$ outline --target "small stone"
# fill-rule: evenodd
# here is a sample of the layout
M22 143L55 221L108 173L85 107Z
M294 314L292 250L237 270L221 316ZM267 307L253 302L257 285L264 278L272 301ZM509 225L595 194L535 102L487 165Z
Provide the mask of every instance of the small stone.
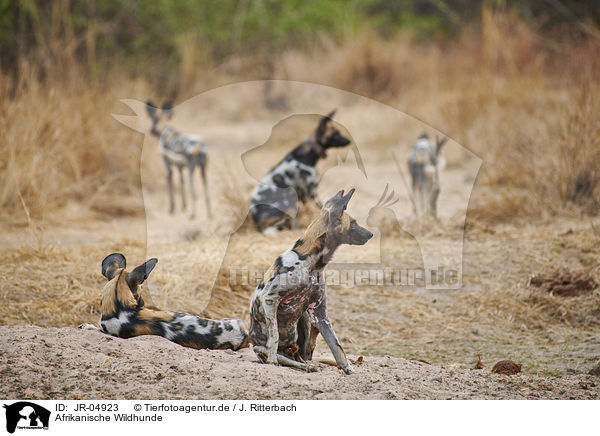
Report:
M595 367L590 370L589 373L590 375L599 376L600 376L600 363L598 363Z

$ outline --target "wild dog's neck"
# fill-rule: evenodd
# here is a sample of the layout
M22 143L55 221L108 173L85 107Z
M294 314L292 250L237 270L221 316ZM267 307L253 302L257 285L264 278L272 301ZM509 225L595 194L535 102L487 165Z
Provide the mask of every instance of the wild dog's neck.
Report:
M301 238L297 240L293 248L301 259L306 261L310 270L316 269L321 271L330 262L337 248L341 245L341 241L324 228L324 223L317 220L311 223Z
M323 241L322 245L322 249L316 255L315 263L314 268L319 270L323 270L333 257L334 253L341 244L341 241L332 234L324 234L322 237Z
M164 121L154 121L150 132L153 135L159 138L166 132L175 131L172 127L165 125Z
M150 131L150 132L153 136L160 137L161 135L161 130L158 129L158 122L157 120L153 120L152 127Z
M309 137L294 149L292 153L294 159L306 165L311 166L315 166L320 159L326 157L326 152L322 145L317 142L313 136Z

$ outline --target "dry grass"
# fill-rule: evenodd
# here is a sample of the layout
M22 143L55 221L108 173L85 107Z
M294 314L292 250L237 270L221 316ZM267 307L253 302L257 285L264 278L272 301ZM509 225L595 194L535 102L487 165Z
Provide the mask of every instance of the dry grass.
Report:
M591 35L587 41L550 40L540 35L534 24L525 23L512 14L484 9L480 33L467 32L452 43L422 45L401 34L387 41L367 29L338 41L323 39L308 52L287 50L276 65L273 77L322 83L383 100L443 131L485 160L481 194L473 198L471 219L496 222L519 217L553 215L575 207L587 213L597 214L600 203L597 169L599 165L599 82L595 73L600 63L599 40ZM147 82L114 72L108 79L85 80L72 60L64 60L65 70L40 81L38 71L24 60L18 84L3 76L0 89L0 127L6 136L0 149L0 202L3 218L24 221L19 192L34 219L73 200L105 214L134 214L138 205L106 205L106 198L116 193L123 198L138 188L138 137L111 119L109 113L122 111L117 102L122 97L160 98ZM226 63L205 74L193 66L202 60L193 58L195 41L186 41L180 75L186 86L180 97L227 82L254 78L249 57ZM381 130L377 139L380 143L396 141ZM238 191L235 185L222 190L226 196ZM221 105L241 105L235 98ZM465 157L455 155L453 165ZM264 109L253 107L244 112Z
M71 202L75 202L102 213L125 215L137 214L139 203L130 205L122 199L106 201L108 196L130 197L139 187L139 164L140 138L121 126L110 117L111 110L116 106L121 90L81 79L74 81L52 80L46 84L37 79L37 70L24 64L19 83L14 84L5 76L0 76L0 128L4 134L0 151L0 218L24 223L23 203L29 210L32 218L39 219Z

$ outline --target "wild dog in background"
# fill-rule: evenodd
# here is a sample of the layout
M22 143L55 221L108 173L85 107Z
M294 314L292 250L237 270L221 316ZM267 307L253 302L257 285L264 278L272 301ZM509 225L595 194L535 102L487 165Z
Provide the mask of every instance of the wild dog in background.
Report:
M292 247L277 258L255 290L252 298L250 335L256 355L265 363L280 364L310 371L315 370L315 366L305 363L312 358L318 334L321 333L334 356L337 366L349 374L352 370L334 332L326 311L326 291L323 272L335 251L341 244L364 245L374 234L359 225L354 218L345 212L347 205L354 192L353 189L345 195L342 190L325 203L318 218L311 223L303 235Z
M120 253L114 253L107 256L102 263L102 273L108 281L102 292L100 330L117 337L126 338L144 335L155 335L164 337L182 346L199 349L231 349L236 350L249 346L249 338L242 321L234 319L212 320L185 313L165 311L146 307L147 293L142 285L157 263L157 259L153 258L129 272L125 270L126 266L126 258ZM79 328L88 329L93 326L85 324Z
M440 150L447 140L447 137L440 140L436 138L435 142L429 138L427 134L423 134L413 146L410 152L408 164L412 180L412 194L415 210L415 214L420 217L426 214L437 219L437 200L440 192L439 175L439 170L441 161L440 156Z
M342 135L331 123L335 110L322 117L314 133L294 149L265 176L253 190L250 210L255 224L258 230L262 232L297 227L296 217L298 210L298 201L305 203L309 200L313 200L317 197L318 174L316 165L320 158L325 158L327 149L335 147L343 147L349 144L350 140Z
M206 176L207 156L206 144L201 136L181 133L177 131L172 127L166 125L166 121L172 119L173 111L171 102L165 102L159 111L150 100L146 104L148 114L152 120L151 134L159 138L159 149L162 155L167 171L167 182L169 197L169 212L174 213L174 200L172 176L174 167L178 168L182 201L182 209L186 209L186 201L183 169L187 167L188 173L190 196L189 218L195 218L196 198L194 179L194 172L196 167L200 167L200 170L204 188L205 200L208 217L211 218L211 208Z

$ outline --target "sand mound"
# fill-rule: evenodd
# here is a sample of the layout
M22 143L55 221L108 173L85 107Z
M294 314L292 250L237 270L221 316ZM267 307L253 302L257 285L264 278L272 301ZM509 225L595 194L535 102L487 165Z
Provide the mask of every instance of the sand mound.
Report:
M318 373L305 373L286 368L260 364L250 348L240 352L185 349L159 337L142 337L125 340L107 336L97 331L83 331L73 328L44 328L32 326L0 327L0 395L5 398L34 399L516 399L558 398L599 399L600 391L595 377L588 375L570 375L559 377L543 377L522 375L510 376L493 374L486 369L477 371L448 369L420 362L385 356L363 358L362 363L355 365L356 373L348 377L334 367L324 365ZM349 356L353 362L358 358ZM331 357L323 352L322 357Z

